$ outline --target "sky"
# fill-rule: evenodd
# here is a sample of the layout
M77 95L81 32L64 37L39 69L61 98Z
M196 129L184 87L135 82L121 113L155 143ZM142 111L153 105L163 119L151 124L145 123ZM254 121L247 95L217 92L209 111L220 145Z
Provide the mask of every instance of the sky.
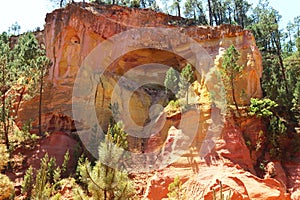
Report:
M55 8L49 0L13 0L15 1L7 0L2 0L0 8L0 32L7 31L9 27L16 22L21 26L21 32L30 30L34 30L39 26L42 30L44 24L46 13L50 12ZM284 28L289 21L293 21L294 17L300 15L299 9L300 5L299 0L269 0L271 6L278 10L280 15L282 15L282 20L280 24L280 28ZM257 5L259 0L248 0L249 3L253 3L253 5Z

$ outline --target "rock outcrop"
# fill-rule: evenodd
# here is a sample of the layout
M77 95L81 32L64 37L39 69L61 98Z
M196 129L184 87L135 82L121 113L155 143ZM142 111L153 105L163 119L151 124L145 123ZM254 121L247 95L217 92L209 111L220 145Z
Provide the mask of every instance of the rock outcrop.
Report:
M289 198L286 194L286 192L280 183L274 179L260 179L250 173L233 167L229 168L223 167L211 167L208 169L204 169L200 175L196 176L185 183L188 196L192 199L213 199L213 190L215 190L216 196L219 196L220 190L220 183L222 186L222 192L225 197L231 197L231 199L245 199L243 200L252 199L262 200L269 199L280 199L284 200Z
M202 69L207 67L220 66L222 61L222 54L232 43L241 53L239 64L246 66L236 84L238 94L244 94L238 101L242 103L248 103L250 97L261 97L260 79L262 70L260 54L255 44L254 38L250 31L244 30L237 26L225 25L217 27L187 26L182 18L174 17L146 9L142 10L116 6L92 5L87 4L85 8L78 4L70 4L64 9L59 9L47 15L44 33L44 40L47 54L51 59L53 64L49 71L47 86L43 95L43 113L57 113L72 117L72 97L76 76L82 64L94 48L111 38L127 31L146 27L170 29L172 34L162 40L158 29L151 32L144 33L143 37L135 38L136 43L130 43L135 36L133 31L123 35L121 41L114 41L114 48L102 50L107 56L105 62L109 64L105 70L105 76L96 80L95 99L97 117L105 129L111 114L107 106L111 103L111 96L116 84L121 77L140 85L140 80L157 80L160 85L164 78L164 74L160 66L154 65L140 68L136 66L152 63L159 63L180 70L188 60L199 66L204 63L195 63L204 51L209 58L200 58L200 60L211 60L210 66L202 66ZM130 109L134 123L142 125L148 120L148 111L152 103L151 97L145 93L145 88L136 89L130 101ZM38 97L29 102L24 103L18 114L19 121L37 118L37 105ZM181 41L188 38L199 44L203 52L193 52L191 42ZM125 74L134 69L134 80ZM197 77L199 84L204 78L200 71ZM115 54L126 52L123 56ZM81 84L89 84L87 80ZM121 87L127 88L121 83ZM143 95L143 99L137 97ZM186 37L177 37L182 35ZM114 56L118 57L113 60Z
M230 191L236 199L289 199L285 194L286 177L261 179L256 177L255 166L259 154L253 154L247 147L246 142L254 144L258 139L259 133L264 127L258 119L244 120L240 128L235 127L225 116L219 105L232 99L226 97L224 102L217 101L222 94L211 90L222 85L214 74L221 65L225 50L233 44L241 54L239 62L244 68L235 84L239 104L246 105L251 97L262 97L260 82L262 71L261 57L252 33L237 26L223 25L217 27L189 26L184 19L144 9L129 8L112 5L70 4L65 8L56 10L47 15L44 33L44 41L47 53L53 63L49 71L43 96L42 109L43 130L53 132L79 132L97 121L102 129L106 130L112 116L123 121L126 132L131 133L129 137L129 148L132 152L145 153L157 151L163 156L167 156L171 153L176 142L183 143L185 137L195 131L191 144L192 150L166 168L153 172L153 176L146 178L140 195L148 199L167 198L168 184L172 182L178 173L181 177L185 190L188 195L211 199L213 187L217 192L220 180L224 185L224 191ZM194 67L196 80L189 89L189 99L193 108L185 112L173 112L172 109L164 108L167 98L163 84L166 70L171 66L180 71L188 62ZM33 125L37 128L38 104L39 97L35 97L31 100L23 103L19 108L17 121L20 125L30 119L35 120ZM48 142L55 145L73 145L64 135L56 134ZM49 146L47 143L41 150L48 151ZM249 141L244 139L244 135L249 136ZM282 173L281 165L276 168ZM92 107L95 114L89 112ZM73 117L79 113L80 117Z

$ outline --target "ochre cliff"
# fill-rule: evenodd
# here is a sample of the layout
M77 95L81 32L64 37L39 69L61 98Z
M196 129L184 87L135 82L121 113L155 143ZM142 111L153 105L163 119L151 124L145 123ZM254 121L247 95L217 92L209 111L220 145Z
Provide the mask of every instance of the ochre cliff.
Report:
M72 117L72 95L74 82L78 71L84 60L98 44L111 37L128 30L144 27L150 27L169 28L192 39L197 42L214 63L209 64L220 67L222 60L222 55L229 46L233 44L241 52L240 64L245 66L244 70L236 82L237 98L240 103L247 104L251 97L261 97L262 93L260 85L260 80L262 69L260 54L255 44L255 40L252 33L237 26L225 25L217 27L187 26L182 18L175 17L155 12L151 10L132 9L118 6L92 6L87 4L84 8L78 4L71 4L66 8L57 10L47 15L44 33L47 56L51 58L53 64L50 69L48 79L43 98L43 113L58 113ZM115 84L123 74L137 66L152 63L160 63L181 70L190 54L182 59L182 55L194 53L188 45L175 46L177 43L184 44L179 38L167 38L165 44L161 44L160 35L154 32L137 39L140 46L133 51L126 41L135 35L128 34L117 45L119 49L126 49L121 52L130 52L115 59L107 58L108 62L112 64L104 71L108 73L97 87L96 102L97 107L101 107L101 112L97 112L97 116L104 128L110 114L108 107ZM144 94L145 89L135 91L136 97L140 92L146 98L142 100L132 96L132 116L140 116L134 121L138 124L143 124L147 118L146 114L151 104L151 95ZM24 104L18 115L20 121L37 118L37 97L32 101ZM138 80L153 78L150 76L158 76L158 79L163 80L164 74L154 74L155 66L142 69L136 69L135 73L139 73ZM176 47L170 52L162 50L158 45L172 45ZM197 79L201 84L201 75L197 75Z
M161 199L167 197L167 188L177 174L180 174L186 194L211 200L213 187L218 191L219 180L223 181L225 190L230 190L237 199L289 199L286 193L286 176L277 180L272 178L262 179L256 177L255 167L258 156L249 151L243 136L248 135L251 142L255 143L261 128L265 128L258 119L243 120L241 128L234 126L229 118L223 116L222 109L211 102L221 94L213 94L210 90L219 84L220 80L214 77L208 81L207 77L211 76L211 69L221 68L224 51L233 44L241 54L239 64L245 67L235 82L237 98L240 105L247 105L251 97L262 97L260 82L262 71L262 61L252 33L237 26L225 25L216 27L190 26L186 20L145 9L138 9L115 6L84 4L69 4L66 8L57 10L47 15L44 36L47 55L53 62L46 80L42 105L42 129L51 132L75 132L86 127L91 119L89 115L82 110L82 120L73 119L74 95L78 86L86 86L86 90L91 95L87 97L89 105L95 106L96 117L102 129L106 129L112 115L109 105L118 102L118 110L127 130L151 134L147 140L135 140L134 136L129 137L129 149L135 152L151 152L158 149L167 155L173 148L177 135L194 131L193 125L197 125L196 134L191 143L191 152L185 154L177 161L163 169L153 171L146 176L139 174L132 174L139 188L140 196L150 199ZM165 66L172 67L180 71L189 61L196 70L195 75L196 80L190 88L189 98L194 107L186 112L172 113L171 109L161 107L168 101L162 86L165 74ZM38 106L39 96L23 103L19 109L17 121L19 125L30 119L34 119L33 128L37 128ZM94 72L94 76L86 75L86 72ZM97 71L96 66L100 66L103 71ZM232 102L230 96L225 101ZM189 119L181 124L183 118ZM146 126L152 130L147 133ZM201 51L197 52L198 44ZM129 102L123 101L129 97ZM150 126L154 119L156 123ZM129 128L137 127L134 131Z

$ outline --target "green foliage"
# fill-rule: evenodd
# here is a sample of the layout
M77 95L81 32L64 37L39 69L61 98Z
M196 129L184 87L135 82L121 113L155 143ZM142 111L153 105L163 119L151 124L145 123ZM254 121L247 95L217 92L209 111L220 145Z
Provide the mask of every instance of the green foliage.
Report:
M261 50L266 51L276 48L274 45L276 44L273 42L279 39L278 36L278 23L281 17L278 12L273 8L269 6L269 2L265 0L260 0L259 4L254 8L252 16L252 23L248 28L252 30L256 39L257 44L260 48Z
M56 183L60 181L61 179L61 175L62 171L60 167L57 167L53 172L53 182Z
M300 37L296 38L295 45L297 49L298 52L300 52L300 38L298 38Z
M85 192L81 187L77 187L73 189L73 196L74 200L89 200L89 198L87 194Z
M0 199L6 199L10 197L14 192L14 185L6 175L2 174L0 174ZM9 155L7 152L5 145L1 144L0 145L0 171L2 171L7 164L9 160Z
M276 107L278 107L277 103L269 99L260 99L251 99L251 104L249 108L249 115L255 115L264 119L267 124L268 129L266 133L260 130L258 140L256 146L256 151L262 148L263 142L262 138L266 136L266 142L267 150L273 158L280 159L284 158L286 154L284 152L286 148L282 142L287 136L287 125L286 121L281 118L281 117L277 115Z
M129 7L140 8L149 8L158 11L159 9L159 8L156 1L154 0L90 0L91 3L102 4L107 4L120 5Z
M19 22L15 22L15 23L10 26L12 27L9 27L8 32L9 33L13 34L14 35L19 35L20 33L21 26L17 23Z
M7 164L9 160L9 154L7 152L5 145L1 144L0 145L0 171L2 171Z
M217 195L215 190L213 187L213 200L230 200L232 195L230 190L229 193L229 194L225 196L223 193L223 186L221 180L219 183L220 190L219 195Z
M80 181L86 186L88 191L91 195L93 199L130 199L133 197L134 193L133 185L127 174L125 170L122 170L120 165L119 168L121 169L116 169L109 166L107 166L111 163L116 163L120 162L125 154L117 148L122 148L126 149L128 145L127 142L127 135L122 129L120 124L114 124L110 125L104 142L101 143L99 147L99 156L101 159L102 163L98 160L94 166L86 159L81 158L79 162L77 171L80 176ZM85 193L80 189L75 191L78 199L85 199L86 197Z
M244 67L237 64L238 60L239 60L240 54L234 46L235 45L231 45L225 52L224 56L223 57L222 68L223 78L226 82L228 84L234 79L236 78L238 74L242 71L243 68Z
M300 80L298 80L296 84L295 90L294 90L292 103L293 105L291 110L295 113L295 117L299 120L298 121L300 120Z
M109 125L108 131L106 136L106 140L110 142L115 144L116 146L126 150L128 149L128 143L127 139L128 135L123 129L123 126L121 122L118 122L118 123L111 125Z
M189 87L194 80L194 75L192 67L190 64L187 64L182 70L180 74L179 81L179 87L178 98L183 98L185 95L186 99L186 104L188 104L188 98L189 92L188 94L189 88Z
M23 179L21 191L22 194L27 196L28 200L31 196L31 192L33 188L33 168L30 166L26 171L26 172Z
M9 42L9 38L8 34L4 33L0 34L0 90L2 98L1 99L1 119L0 117L1 127L0 128L4 134L5 143L8 150L10 150L10 143L8 135L12 128L12 122L18 109L20 103L23 97L22 88L25 87L28 89L27 95L33 95L36 90L39 78L38 72L44 67L40 60L49 62L45 55L45 50L39 44L33 33L28 32L20 36L16 44L12 45ZM5 95L5 94L9 92L9 95Z
M186 0L184 6L184 13L187 18L191 18L199 24L208 24L207 18L205 14L205 9L203 5L203 2L198 0Z
M49 158L48 154L45 154L40 163L40 167L37 171L35 180L33 180L33 171L32 166L28 168L25 175L23 179L22 188L22 194L25 195L27 199L38 199L36 200L45 199L59 199L60 195L57 191L61 184L61 174L67 170L66 168L69 158L69 154L67 151L64 157L64 161L62 167L57 166L55 159L54 157Z
M180 176L177 176L175 177L173 182L169 184L168 189L169 193L168 191L168 198L170 199L174 199L178 200L179 199L183 199L182 194L183 196L182 191L182 183L179 177Z
M168 107L169 105L172 110L176 110L180 109L180 104L179 100L172 100L168 103Z
M51 173L53 170L53 159L50 160L52 161L51 163L48 155L47 153L41 161L41 165L39 170L37 171L36 178L33 191L32 194L33 199L49 199L51 195L50 180L54 178L52 177L50 177L52 173Z
M61 200L62 199L62 195L59 193L56 194L49 199L51 200Z
M30 148L34 148L35 144L40 137L33 133L30 133L31 125L31 121L29 120L23 124L22 129L18 129L14 130L13 136L12 134L10 137L11 144L12 142L14 146L13 148L15 148L19 146L26 146Z
M220 70L222 77L223 82L226 89L231 91L231 93L232 99L237 111L239 112L238 105L236 98L235 83L235 81L240 74L241 71L243 70L244 66L240 65L237 63L240 57L240 54L232 44L226 51L224 54L222 64L222 66Z
M258 117L268 117L273 115L274 114L272 110L277 107L278 107L278 104L276 102L269 99L268 98L262 99L251 98L250 101L249 114L251 115L255 115Z
M7 199L11 197L14 193L14 185L6 175L2 174L0 174L0 199Z
M69 150L65 153L64 158L64 160L62 165L61 168L61 172L63 173L67 172L68 163L70 159L70 155Z
M169 92L173 93L172 98L170 99L172 99L176 96L174 95L175 93L176 95L179 90L179 85L178 87L179 81L179 74L175 69L171 67L171 69L170 67L166 73L165 79L164 81L164 85L166 89L166 92L169 93Z
M246 0L208 0L204 2L199 0L186 0L184 6L184 13L187 18L193 18L196 23L200 24L209 25L214 26L212 25L230 24L239 25L245 27L251 23L251 19L248 14L251 9L251 4ZM207 8L203 7L206 3Z
M185 100L185 104L188 105L189 89L190 85L192 84L195 79L194 78L194 73L191 65L187 64L182 70L180 74L173 68L169 68L167 72L165 77L164 84L167 93L172 93L170 96L171 101L174 100L174 101L170 103L173 104L173 102L177 104L178 103L177 99L175 102L175 97L179 99L180 98L186 98ZM169 106L179 106L174 104Z
M289 56L284 59L284 63L286 67L287 71L287 77L289 85L290 93L293 95L288 95L287 98L287 104L289 107L291 111L289 114L293 114L298 121L299 121L300 117L300 71L300 61L299 52L294 52Z
M262 51L263 65L264 66L263 70L262 87L265 92L267 98L269 98L275 101L279 104L279 108L285 112L291 108L291 89L289 84L288 75L288 71L284 61L282 46L283 40L283 33L279 30L279 26L278 24L281 18L280 14L275 9L270 6L267 0L261 1L255 9L254 8L252 19L253 17L253 23L249 27L253 32L255 36L259 49Z
M286 148L287 147L283 146L282 141L287 135L286 131L287 131L286 123L281 118L276 116L272 116L270 120L270 123L268 129L267 140L269 144L271 147L269 150L270 155L274 158L279 159L284 159L282 158L289 159L291 158L285 158L285 152L284 152Z
M287 126L286 128L285 121L278 117L274 116L272 116L270 120L270 126L269 128L271 132L276 133L279 135L282 135L286 134Z
M290 115L286 112L289 111L291 107L291 95L287 94L285 87L285 85L282 78L282 74L280 68L281 67L277 64L280 62L278 56L275 55L270 53L266 53L262 52L263 58L263 66L262 87L265 92L266 97L278 103L278 107L282 112L282 114L286 113L287 115L286 116ZM288 77L290 72L287 69L286 74L288 79L290 80L288 84L289 84L290 91L292 91L294 86L290 84L292 80Z

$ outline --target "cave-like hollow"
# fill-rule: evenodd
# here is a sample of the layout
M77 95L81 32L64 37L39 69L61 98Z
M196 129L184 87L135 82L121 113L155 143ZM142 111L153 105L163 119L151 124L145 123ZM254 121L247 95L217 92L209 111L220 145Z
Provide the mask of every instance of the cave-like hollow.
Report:
M145 144L151 132L143 131L143 127L147 126L162 111L163 107L167 105L168 99L165 91L164 82L167 68L173 67L179 74L182 69L188 63L194 65L181 56L169 51L147 48L128 52L117 59L108 67L100 78L95 95L95 104L98 121L104 132L107 130L111 117L117 118L123 122L125 130L130 135L128 136L130 150L136 152L142 152ZM113 115L109 106L117 103L117 108L118 116ZM201 80L201 75L194 69L194 74L195 80ZM164 131L166 136L168 127L162 127L154 131Z

